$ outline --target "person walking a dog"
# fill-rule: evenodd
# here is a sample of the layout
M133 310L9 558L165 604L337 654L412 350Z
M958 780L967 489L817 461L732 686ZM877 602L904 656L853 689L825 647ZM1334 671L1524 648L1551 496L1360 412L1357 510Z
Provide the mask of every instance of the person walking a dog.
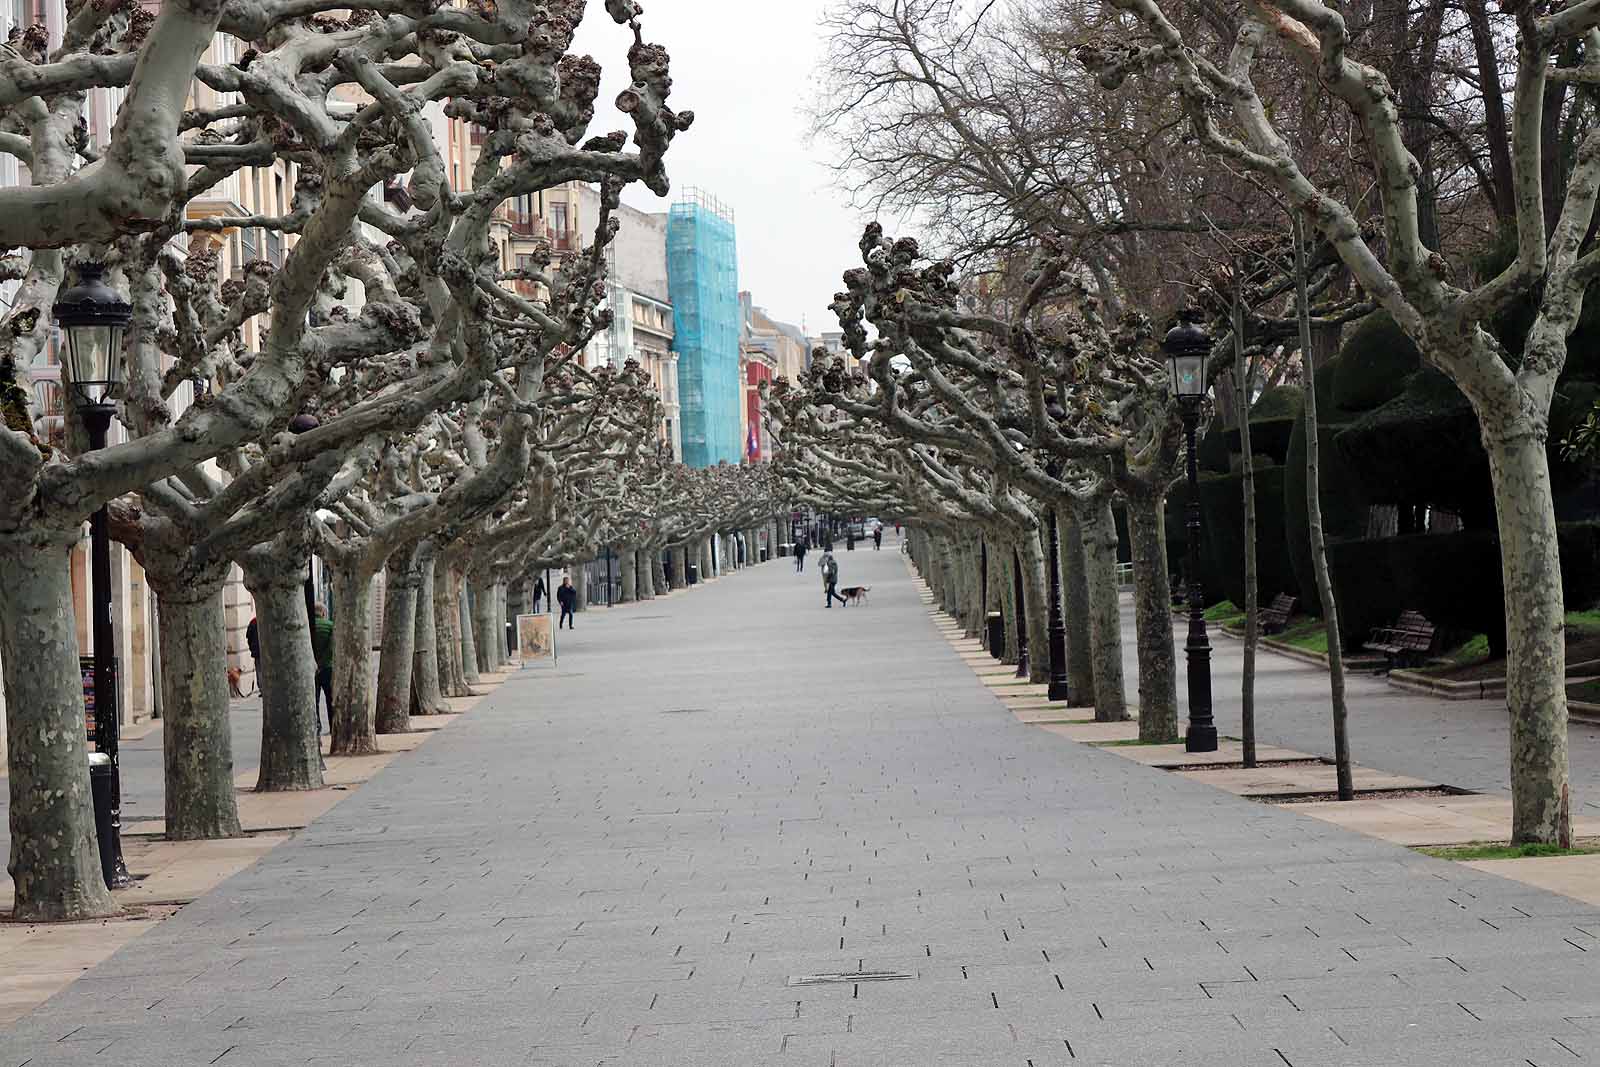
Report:
M823 554L818 561L818 567L821 573L825 591L825 607L831 609L833 600L838 599L842 605L847 603L846 599L837 593L838 564L831 552L825 550Z
M314 604L314 616L311 626L311 640L315 666L315 680L314 715L318 714L318 708L325 702L328 728L331 732L334 624L328 617L326 606L319 602ZM321 722L319 718L319 732L323 732Z
M564 577L556 595L560 610L560 616L558 622L558 630L564 625L569 629L575 628L575 609L577 594L570 577Z
M252 659L252 664L255 675L255 686L259 691L261 675L261 654L257 618L253 615L246 627L246 643Z

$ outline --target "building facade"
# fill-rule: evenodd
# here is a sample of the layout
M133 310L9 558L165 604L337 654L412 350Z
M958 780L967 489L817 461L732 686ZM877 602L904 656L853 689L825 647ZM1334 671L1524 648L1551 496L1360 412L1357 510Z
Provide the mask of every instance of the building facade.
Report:
M679 356L678 373L683 462L701 468L722 462L737 463L742 459L745 414L741 373L741 327L738 298L736 233L733 213L728 207L705 192L691 188L668 210L667 261L676 346Z
M682 460L682 427L679 397L679 357L674 345L675 329L668 274L667 253L668 216L664 213L648 213L623 205L614 214L621 226L607 250L607 303L614 315L610 330L592 340L587 353L591 365L607 364L620 367L629 359L635 360L652 383L662 403L662 416L656 432L675 460ZM578 186L578 203L584 218L598 219L600 206L598 189L587 184Z

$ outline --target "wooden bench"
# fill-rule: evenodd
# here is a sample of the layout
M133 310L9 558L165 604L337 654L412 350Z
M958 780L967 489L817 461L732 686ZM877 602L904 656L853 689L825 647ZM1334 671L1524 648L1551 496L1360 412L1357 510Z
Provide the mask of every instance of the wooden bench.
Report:
M1374 629L1362 649L1384 653L1391 669L1421 663L1433 648L1436 637L1436 626L1417 611L1406 611L1401 614L1392 626Z
M1280 592L1274 599L1269 607L1262 612L1260 617L1262 632L1268 634L1278 633L1285 629L1288 619L1292 615L1298 599Z

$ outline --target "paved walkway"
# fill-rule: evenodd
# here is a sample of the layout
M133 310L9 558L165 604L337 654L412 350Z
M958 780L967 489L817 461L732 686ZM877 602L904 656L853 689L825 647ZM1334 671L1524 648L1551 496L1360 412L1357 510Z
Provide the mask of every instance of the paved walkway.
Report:
M1017 723L934 633L898 554L841 553L844 583L874 586L869 607L822 610L817 580L776 562L683 596L582 618L556 673L525 672L424 748L403 758L305 832L110 959L0 1038L0 1065L383 1065L1065 1065L1271 1067L1554 1065L1600 1056L1600 910L1244 800Z
M1477 791L1509 794L1509 724L1504 699L1451 701L1401 690L1370 671L1346 672L1352 758L1371 767ZM1262 648L1257 655L1256 690L1258 741L1331 757L1333 750L1327 670ZM1574 812L1600 818L1600 725L1574 720L1569 728L1569 760ZM1243 642L1211 629L1214 712L1220 732L1239 736ZM1125 671L1132 701L1138 678L1131 597L1123 595L1123 632ZM1180 704L1187 715L1183 646L1187 622L1177 621Z

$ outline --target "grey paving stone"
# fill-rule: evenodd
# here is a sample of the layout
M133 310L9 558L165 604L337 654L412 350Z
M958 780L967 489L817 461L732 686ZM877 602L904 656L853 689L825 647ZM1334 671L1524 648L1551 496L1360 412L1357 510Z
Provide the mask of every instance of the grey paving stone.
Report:
M870 607L821 613L809 581L778 564L733 577L649 611L593 612L563 646L560 671L521 674L424 748L405 756L300 836L162 924L0 1036L0 1066L99 1063L114 1049L123 1064L384 1067L419 1065L887 1064L1340 1067L1556 1063L1600 1055L1600 911L1251 802L1019 725L935 633L897 554L856 552L841 558L847 573L876 588ZM794 976L878 970L911 972L911 980L791 986Z

